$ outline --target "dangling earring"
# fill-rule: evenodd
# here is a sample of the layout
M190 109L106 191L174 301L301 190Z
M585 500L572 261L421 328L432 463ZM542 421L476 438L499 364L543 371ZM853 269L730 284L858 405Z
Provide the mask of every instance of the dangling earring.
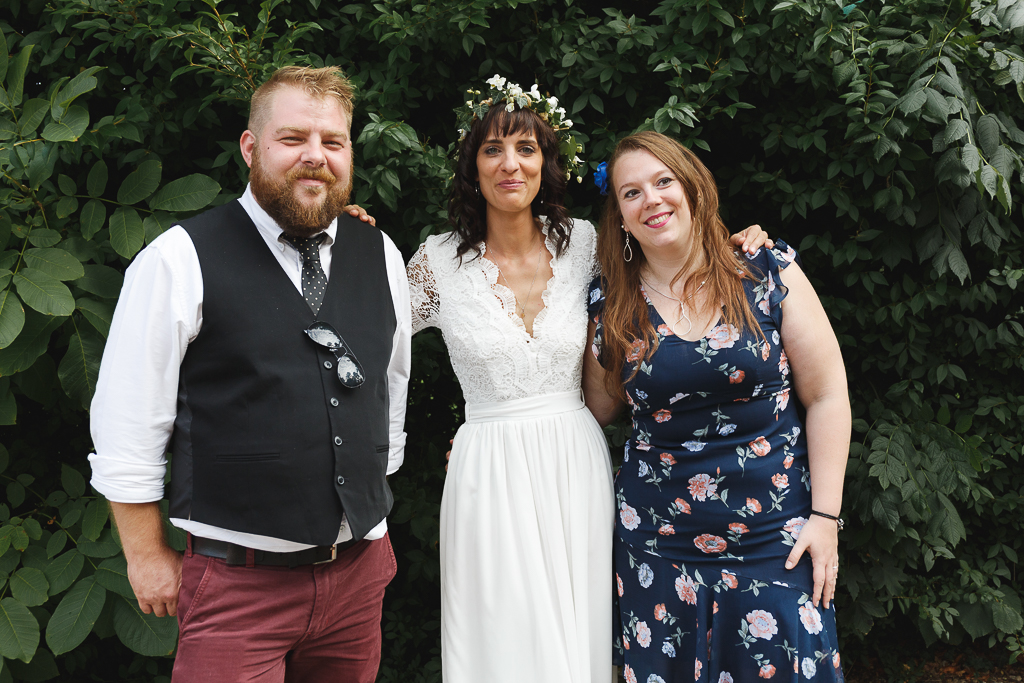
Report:
M630 234L628 231L625 231L626 237L625 244L623 250L623 258L625 262L631 262L633 255L631 247L629 238Z
M479 183L475 183L475 193L477 197L479 197L481 193L480 191L480 187Z

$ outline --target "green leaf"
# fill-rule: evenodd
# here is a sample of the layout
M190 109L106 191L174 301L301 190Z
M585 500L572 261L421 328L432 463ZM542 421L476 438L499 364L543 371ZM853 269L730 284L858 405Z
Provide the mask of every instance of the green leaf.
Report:
M117 201L123 204L134 204L150 196L159 187L162 171L162 165L160 161L155 159L150 159L141 163L138 168L127 176L118 190Z
M0 377L10 376L31 367L39 357L46 352L51 333L65 321L61 318L41 315L32 310L26 311L25 325L20 335L8 346L0 350Z
M173 617L157 617L151 614L143 614L139 609L136 601L117 596L115 604L114 623L115 631L122 642L133 651L146 656L165 656L171 653L176 645L178 630L177 620Z
M100 538L96 541L92 541L85 538L80 538L78 548L79 552L88 557L97 558L104 558L111 557L121 552L121 548L114 538L109 528L107 528L101 533Z
M64 249L50 248L37 248L27 250L25 254L25 261L26 265L41 271L60 281L74 280L82 277L85 273L81 262Z
M19 117L19 129L20 135L24 138L32 137L35 130L45 117L48 109L48 102L40 99L32 99L25 102L23 106L21 115Z
M51 122L43 129L42 136L45 140L53 142L75 141L85 132L89 122L89 112L84 108L77 105L72 105L60 122Z
M106 589L91 576L82 579L66 594L57 607L46 628L46 643L56 656L69 651L81 644L91 631L103 608L107 595Z
M104 343L90 335L82 333L81 329L76 329L70 339L67 353L61 361L57 373L65 393L71 398L77 400L84 409L88 410L95 390ZM94 536L89 537L95 541Z
M30 661L37 649L39 641L39 625L36 619L24 604L14 598L8 597L0 601L0 655L9 659L19 659L26 662Z
M82 535L90 540L95 541L99 538L105 526L109 516L109 506L106 500L97 499L90 502L85 511L82 522Z
M98 198L103 194L108 180L108 172L107 167L104 161L100 160L95 163L92 168L87 179L87 194L91 197Z
M86 240L91 240L96 233L101 229L106 221L106 209L103 203L97 199L92 199L84 206L81 216L81 227L82 235Z
M979 119L976 125L976 135L978 143L987 157L991 157L999 149L1000 143L1000 136L999 125L997 117L992 114L987 114Z
M56 595L62 592L72 585L80 574L84 566L85 559L76 549L72 549L59 556L44 568L44 573L49 581L51 594Z
M86 487L86 483L82 474L76 469L63 462L61 468L61 483L64 490L71 499L79 498L85 493Z
M833 71L833 78L836 86L840 88L850 81L858 73L857 63L855 59L851 59L834 66Z
M21 302L14 292L14 288L9 287L0 292L0 350L7 347L20 335L25 323L25 313Z
M27 606L36 606L44 604L48 597L47 592L49 588L48 582L43 572L37 569L22 567L10 578L10 585L12 596Z
M193 174L169 183L162 188L149 201L150 207L154 210L163 210L175 212L192 211L206 207L219 193L221 188L218 183L208 176L201 174Z
M123 282L123 275L115 269L102 265L88 264L84 266L85 275L74 282L76 286L85 291L105 299L117 299Z
M65 196L60 198L57 203L55 209L59 218L65 218L75 212L78 207L78 198Z
M919 89L905 95L899 102L898 105L901 111L905 114L910 114L918 111L924 106L927 101L927 95L923 89Z
M94 89L98 83L97 79L93 75L104 67L93 66L81 71L54 95L51 115L56 120L60 120L71 103L80 96Z
M127 561L123 554L102 561L98 567L95 575L97 582L106 588L126 598L134 600L135 596L127 574Z
M143 246L145 234L142 220L137 211L129 207L119 207L110 218L109 224L111 245L118 254L126 258L132 258Z
M10 103L15 106L20 105L22 100L24 81L33 45L28 45L21 50L17 57L10 61L6 75L7 79L7 96Z
M76 307L90 323L105 337L108 335L115 307L114 303L110 301L101 301L85 297L80 297L76 299Z
M19 295L24 303L39 312L49 316L69 316L74 310L74 299L66 285L43 271L32 268L23 268L15 275L13 280Z
M943 140L948 145L959 140L968 134L970 129L966 121L959 118L954 118L949 121L945 129Z
M62 529L54 533L47 542L47 557L51 559L59 554L64 548L68 539L67 533Z
M68 176L63 174L58 174L58 186L61 192L67 195L73 195L77 194L77 185L74 180Z
M2 82L7 73L9 62L9 53L6 39L2 31L0 31L0 82Z
M1024 619L1019 612L1004 602L996 602L992 604L992 618L994 626L1005 634L1017 634L1024 626Z

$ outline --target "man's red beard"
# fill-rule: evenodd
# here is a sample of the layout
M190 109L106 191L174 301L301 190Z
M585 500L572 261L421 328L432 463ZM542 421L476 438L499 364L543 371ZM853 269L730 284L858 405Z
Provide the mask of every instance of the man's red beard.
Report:
M324 166L316 168L300 167L290 170L283 181L279 182L268 174L261 163L259 144L254 147L249 179L253 194L259 204L278 224L286 234L302 237L311 237L326 229L348 203L352 187L351 172L347 184L343 186L337 182L337 177ZM297 193L325 194L320 204L305 204L297 197ZM298 183L299 179L312 179L322 181L325 185L317 188L309 188Z

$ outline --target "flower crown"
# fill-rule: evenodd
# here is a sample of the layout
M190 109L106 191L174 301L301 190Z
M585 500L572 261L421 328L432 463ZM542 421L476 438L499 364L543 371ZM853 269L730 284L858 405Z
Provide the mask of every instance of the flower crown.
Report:
M560 107L556 97L545 97L540 93L538 84L534 84L528 92L523 90L519 85L509 82L503 77L496 75L485 82L489 88L485 91L468 89L467 94L470 98L461 106L455 109L460 137L460 141L464 139L475 120L482 120L494 104L503 104L507 112L513 112L516 106L534 111L555 131L558 141L559 154L566 159L566 178L576 175L578 182L582 182L582 177L585 171L582 159L576 154L584 150L570 131L573 122L567 118L565 109Z

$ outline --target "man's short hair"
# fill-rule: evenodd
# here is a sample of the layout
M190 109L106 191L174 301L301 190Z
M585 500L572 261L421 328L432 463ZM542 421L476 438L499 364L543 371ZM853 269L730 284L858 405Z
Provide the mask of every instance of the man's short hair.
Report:
M269 79L258 88L252 96L248 124L249 130L258 138L269 121L273 95L281 88L287 86L299 88L309 96L318 99L334 98L351 121L353 109L354 88L349 80L335 67L316 68L299 66L289 66L276 70Z

